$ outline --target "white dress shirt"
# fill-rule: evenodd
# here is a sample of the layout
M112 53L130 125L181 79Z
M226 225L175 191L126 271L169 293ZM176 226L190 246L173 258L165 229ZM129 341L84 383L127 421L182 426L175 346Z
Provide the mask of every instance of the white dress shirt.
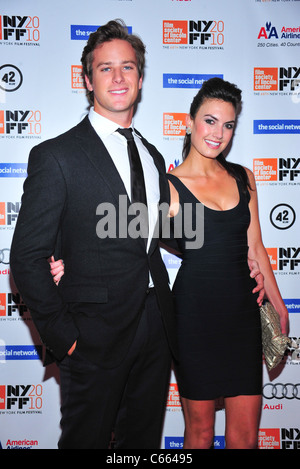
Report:
M108 151L123 182L129 198L131 197L130 170L127 148L127 139L116 131L120 126L116 123L106 118L95 112L93 106L89 112L89 119L94 129L103 142ZM159 181L159 174L152 157L142 143L141 139L134 131L133 125L130 125L133 129L133 136L139 152L143 169L146 189L149 221L149 233L147 249L149 248L157 219L158 211L158 206L160 198Z

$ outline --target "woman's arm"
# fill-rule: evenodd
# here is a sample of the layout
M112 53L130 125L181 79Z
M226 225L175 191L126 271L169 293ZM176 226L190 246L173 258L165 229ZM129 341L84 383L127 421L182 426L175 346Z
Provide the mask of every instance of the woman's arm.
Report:
M250 259L254 259L258 264L260 270L264 277L264 286L266 295L268 299L274 307L280 316L281 328L283 333L287 335L289 331L289 325L288 312L280 293L272 268L270 262L269 257L263 243L261 233L258 211L258 204L256 186L254 175L250 170L246 169L252 190L250 192L251 199L249 205L251 219L247 234L248 236L248 241L249 251L248 255Z

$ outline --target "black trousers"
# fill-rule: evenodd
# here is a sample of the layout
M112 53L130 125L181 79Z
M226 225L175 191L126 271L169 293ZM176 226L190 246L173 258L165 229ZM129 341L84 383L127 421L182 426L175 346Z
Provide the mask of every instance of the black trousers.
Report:
M67 356L60 364L61 390L62 405L61 409L62 415L61 424L62 432L58 447L62 449L108 449L113 431L115 436L115 448L124 449L155 449L160 448L161 440L161 434L169 382L171 362L171 356L156 298L155 292L151 289L145 303L145 307L133 342L127 355L118 367L111 369L105 369L88 361L75 350L71 357Z

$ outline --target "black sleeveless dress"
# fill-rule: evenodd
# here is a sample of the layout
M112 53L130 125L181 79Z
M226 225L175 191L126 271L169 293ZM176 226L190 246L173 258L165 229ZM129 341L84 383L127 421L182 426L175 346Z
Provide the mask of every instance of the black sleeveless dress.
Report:
M250 220L249 204L250 196L248 192L243 192L241 185L237 182L240 198L239 203L235 208L224 211L215 210L204 207L204 243L200 249L187 248L187 241L192 241L185 236L184 226L182 226L183 237L177 239L182 255L182 263L173 286L179 348L179 357L176 375L181 396L193 400L204 400L241 395L261 395L262 385L262 354L260 318L257 297L252 291L257 282L251 278L247 261L248 248L247 241L247 230ZM200 202L177 177L168 173L168 178L179 193L182 214L179 221L174 217L171 222L178 228L187 207L192 207L194 222L196 222L196 207Z

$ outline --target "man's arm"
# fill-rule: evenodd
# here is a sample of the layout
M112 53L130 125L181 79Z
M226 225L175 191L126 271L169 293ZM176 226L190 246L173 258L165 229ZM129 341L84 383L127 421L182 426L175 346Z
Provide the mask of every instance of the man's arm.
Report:
M30 310L33 320L43 342L56 358L61 359L68 351L78 336L78 331L69 314L50 273L48 260L54 252L64 207L67 195L65 183L61 169L55 157L49 151L42 151L46 146L42 144L32 150L29 158L28 169L28 176L24 184L24 193L22 197L22 203L15 230L11 248L11 259L10 264L16 286L22 296L23 300Z

